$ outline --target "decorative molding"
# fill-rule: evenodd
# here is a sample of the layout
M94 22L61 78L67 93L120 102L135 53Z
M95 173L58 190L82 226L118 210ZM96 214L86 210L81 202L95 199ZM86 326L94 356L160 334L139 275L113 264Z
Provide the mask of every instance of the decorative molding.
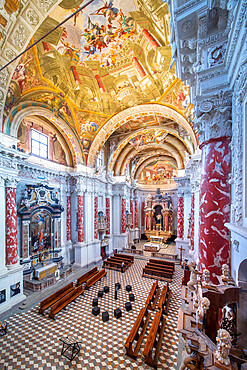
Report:
M244 191L243 186L243 139L244 121L243 102L247 96L247 65L243 65L240 69L234 88L233 101L233 116L232 129L234 133L231 142L232 164L231 183L234 184L234 192L232 193L231 208L231 223L238 225L242 225L243 211L243 195Z

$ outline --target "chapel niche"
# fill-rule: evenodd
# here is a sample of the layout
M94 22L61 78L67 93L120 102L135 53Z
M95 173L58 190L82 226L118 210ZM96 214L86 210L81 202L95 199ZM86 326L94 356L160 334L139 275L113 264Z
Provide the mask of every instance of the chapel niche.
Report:
M26 185L21 199L18 211L21 221L21 240L20 263L25 266L23 274L31 279L35 277L39 280L38 270L47 266L47 275L49 271L49 266L53 267L52 271L55 272L57 268L61 267L63 257L60 255L61 251L61 214L64 210L58 198L58 190L49 186L40 184L41 185Z
M172 199L167 193L163 195L158 187L156 194L154 196L150 195L147 198L146 206L144 210L145 212L145 234L150 241L150 236L158 236L163 237L163 242L166 242L168 238L172 237L173 214Z

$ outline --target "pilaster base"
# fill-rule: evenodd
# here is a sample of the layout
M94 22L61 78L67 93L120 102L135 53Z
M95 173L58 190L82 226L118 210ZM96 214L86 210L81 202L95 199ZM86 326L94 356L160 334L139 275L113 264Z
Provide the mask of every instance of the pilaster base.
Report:
M140 229L139 228L135 228L134 232L135 230L135 238L133 239L138 239L139 241L140 235Z
M136 232L135 229L130 229L129 236L129 243L132 244L134 243L134 239L136 238L135 234L136 236Z
M23 301L26 297L23 293L23 266L16 264L11 266L11 268L4 272L0 274L0 292L2 292L1 297L0 310L0 314L10 309L14 306Z
M116 250L121 251L128 246L128 233L124 233L120 234L113 234L113 250L118 249Z
M80 243L76 243L74 246L75 252L75 266L82 267L88 266L89 265L93 263L97 263L101 261L100 246L100 242L99 240L95 240L89 243L84 242Z

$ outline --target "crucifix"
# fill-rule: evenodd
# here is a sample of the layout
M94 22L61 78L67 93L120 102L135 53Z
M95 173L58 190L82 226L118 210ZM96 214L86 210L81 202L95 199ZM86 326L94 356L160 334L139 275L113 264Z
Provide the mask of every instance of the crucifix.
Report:
M180 248L178 248L180 251L180 266L182 261L182 257L183 251L186 249L182 247L182 246L181 244Z

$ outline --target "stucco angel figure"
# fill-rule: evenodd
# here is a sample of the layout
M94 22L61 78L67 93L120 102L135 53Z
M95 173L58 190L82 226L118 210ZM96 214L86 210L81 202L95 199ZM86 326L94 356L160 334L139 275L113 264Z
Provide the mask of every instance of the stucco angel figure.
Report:
M187 284L188 287L191 292L193 292L197 291L197 281L198 283L197 275L198 275L202 274L200 272L196 270L196 263L195 261L191 261L188 265L189 268L191 272L190 279L190 280Z
M228 265L227 264L223 264L222 267L222 273L221 277L222 281L226 283L230 281L230 270Z
M202 278L202 287L206 289L217 291L217 288L211 283L210 278L210 271L208 269L204 269L203 271Z
M196 312L196 321L198 322L199 320L203 321L204 316L210 305L210 302L208 298L206 297L202 297L199 302L198 308Z
M183 358L182 361L181 365L179 370L183 370L188 369L193 370L197 370L199 365L200 357L198 352L199 348L199 346L198 344L194 344L189 340L190 341L186 341L185 345L186 353Z
M229 333L224 329L219 329L217 333L216 341L217 343L217 348L214 354L215 354L215 358L222 364L226 365L226 366L230 365L229 352L230 352L231 344L231 337Z

